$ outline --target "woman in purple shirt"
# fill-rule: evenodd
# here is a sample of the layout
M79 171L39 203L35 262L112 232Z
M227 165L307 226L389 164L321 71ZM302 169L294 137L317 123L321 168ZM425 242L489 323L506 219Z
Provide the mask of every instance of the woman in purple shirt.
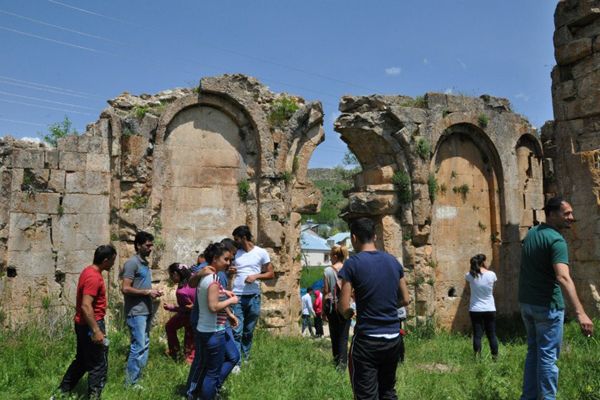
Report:
M164 309L170 311L177 313L169 319L165 326L168 343L168 354L175 359L179 356L180 348L180 344L177 336L177 332L182 326L185 330L184 343L184 353L187 363L191 364L194 358L195 351L194 346L194 337L193 330L190 323L190 315L194 302L196 290L188 285L188 281L191 275L191 271L186 265L178 263L174 263L169 266L169 275L171 280L179 286L176 291L177 305L169 304L164 304Z

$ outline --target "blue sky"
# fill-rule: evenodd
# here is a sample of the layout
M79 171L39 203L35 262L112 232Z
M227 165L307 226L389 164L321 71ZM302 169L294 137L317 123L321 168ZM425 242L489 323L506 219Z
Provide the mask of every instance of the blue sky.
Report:
M107 100L126 90L134 94L149 93L180 86L196 86L200 77L230 73L243 73L256 77L276 92L286 92L324 102L326 141L317 148L310 162L310 167L330 167L341 163L346 147L333 129L339 98L344 94L365 95L374 93L418 96L430 91L449 92L477 96L485 93L508 98L516 111L524 115L537 128L552 117L550 72L554 63L552 40L554 11L557 1L521 0L404 0L368 2L351 0L259 1L238 1L64 0L0 0L0 136L37 137L51 124L69 116L79 131L97 119Z

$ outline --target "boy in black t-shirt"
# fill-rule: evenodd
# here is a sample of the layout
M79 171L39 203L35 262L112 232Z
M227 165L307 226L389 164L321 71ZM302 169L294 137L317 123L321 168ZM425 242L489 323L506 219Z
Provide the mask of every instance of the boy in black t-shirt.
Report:
M403 345L397 308L409 304L409 296L401 264L392 255L376 249L374 222L367 218L362 218L352 222L350 227L352 244L357 253L348 259L339 273L342 285L338 308L345 318L351 318L354 313L351 307L351 295L354 290L357 311L357 321L350 351L349 362L350 377L355 399L396 399L395 384L396 369Z

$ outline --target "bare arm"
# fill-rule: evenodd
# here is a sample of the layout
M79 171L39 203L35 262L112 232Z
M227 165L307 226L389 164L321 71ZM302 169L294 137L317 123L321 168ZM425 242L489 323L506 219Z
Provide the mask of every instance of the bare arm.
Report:
M408 290L405 277L401 277L399 281L399 294L400 298L398 300L398 305L402 307L405 307L409 305L411 300L410 301L410 296Z
M161 297L162 293L160 290L154 289L137 289L132 286L132 279L128 278L124 278L122 282L121 290L123 294L129 295L142 296L150 296L153 298Z
M206 266L199 271L193 274L190 278L188 282L188 285L193 288L196 288L203 277L204 277L211 274L215 274L216 270L212 267L210 266Z
M575 286L570 276L568 264L558 263L553 265L557 280L560 285L563 292L575 310L576 317L579 323L582 333L587 336L593 334L593 323L585 312L581 303L577 295Z
M83 318L90 329L92 333L91 339L94 343L98 344L102 344L104 339L104 333L100 329L95 319L93 307L93 303L94 297L90 295L84 294L82 300L82 306L81 304Z
M230 297L223 301L219 301L219 286L216 284L211 284L208 289L208 309L213 313L219 312L224 309L233 304L237 304L239 298L234 294Z
M351 306L352 285L350 281L342 280L342 285L341 290L340 297L338 301L338 309L341 315L346 319L350 319L354 315L354 311Z
M250 275L246 277L245 282L248 283L253 283L256 279L265 280L274 278L274 270L271 262L268 263L263 265L262 268L262 272L259 274Z

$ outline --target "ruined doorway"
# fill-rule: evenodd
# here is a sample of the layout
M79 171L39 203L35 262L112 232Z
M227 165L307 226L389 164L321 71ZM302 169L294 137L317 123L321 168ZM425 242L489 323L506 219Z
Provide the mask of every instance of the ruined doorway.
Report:
M480 252L487 256L488 263L496 273L499 262L500 214L500 191L497 171L500 167L493 146L487 143L484 133L480 132L477 127L464 125L449 128L440 140L434 159L435 174L439 187L439 193L433 207L432 220L432 238L434 257L436 261L436 277L435 281L436 313L441 326L449 327L453 330L466 330L470 325L468 310L469 299L465 292L465 275L469 270L469 259Z
M247 166L242 155L246 153L245 145L236 122L225 112L213 107L197 105L180 111L170 122L167 130L168 135L165 141L166 154L165 167L165 182L161 214L162 236L164 238L163 263L180 262L190 263L195 261L197 252L203 250L209 243L229 236L235 226L246 223L246 206L238 197L238 183L247 178Z

